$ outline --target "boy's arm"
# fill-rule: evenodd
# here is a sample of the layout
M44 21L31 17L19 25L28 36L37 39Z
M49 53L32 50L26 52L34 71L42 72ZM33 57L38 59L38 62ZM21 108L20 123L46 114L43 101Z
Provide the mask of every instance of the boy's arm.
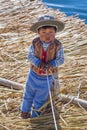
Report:
M64 51L62 45L56 54L56 58L55 59L51 61L52 66L55 67L56 67L64 63Z
M40 59L35 56L34 49L32 45L29 47L28 58L29 62L30 62L35 66L37 67L41 61Z

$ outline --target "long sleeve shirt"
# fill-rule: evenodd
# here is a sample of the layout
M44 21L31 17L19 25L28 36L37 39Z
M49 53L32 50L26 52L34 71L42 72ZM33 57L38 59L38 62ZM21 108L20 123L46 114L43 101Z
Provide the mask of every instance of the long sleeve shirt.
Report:
M56 58L50 61L50 62L54 68L55 67L56 67L64 63L64 51L62 45L56 54ZM30 62L37 67L38 65L41 61L40 59L35 56L34 49L32 45L30 45L29 49L28 58L29 62ZM47 48L51 43L48 44L43 42L42 44L45 51L47 50Z

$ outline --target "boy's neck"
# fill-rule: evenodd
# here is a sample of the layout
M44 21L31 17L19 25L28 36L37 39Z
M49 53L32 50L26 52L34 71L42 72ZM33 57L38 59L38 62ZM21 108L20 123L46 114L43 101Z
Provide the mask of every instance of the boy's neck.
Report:
M47 42L43 41L40 37L41 42L44 43L49 44L53 42L54 40L54 39L51 41Z

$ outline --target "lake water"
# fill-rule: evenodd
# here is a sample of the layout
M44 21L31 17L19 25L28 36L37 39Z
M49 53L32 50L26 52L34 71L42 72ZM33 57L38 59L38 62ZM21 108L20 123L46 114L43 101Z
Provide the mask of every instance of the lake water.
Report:
M64 12L67 16L74 15L78 14L78 17L81 19L85 19L85 23L87 24L87 0L41 0L49 7L51 7L55 9L60 9L60 11Z

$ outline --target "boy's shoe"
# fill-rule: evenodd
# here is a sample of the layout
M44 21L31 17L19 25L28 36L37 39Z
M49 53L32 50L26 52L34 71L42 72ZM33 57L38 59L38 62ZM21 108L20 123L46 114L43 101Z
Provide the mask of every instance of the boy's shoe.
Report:
M32 118L31 117L30 113L26 112L21 112L21 117L24 119Z

